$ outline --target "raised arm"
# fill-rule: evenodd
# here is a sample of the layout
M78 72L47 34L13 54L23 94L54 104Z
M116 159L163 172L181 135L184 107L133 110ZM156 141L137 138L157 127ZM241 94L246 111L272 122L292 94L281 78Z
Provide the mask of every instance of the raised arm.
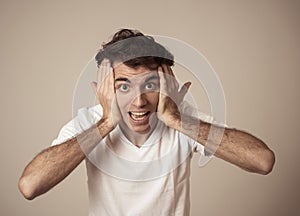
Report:
M186 83L178 93L178 84L170 67L163 65L160 69L160 77L161 91L158 111L160 119L167 125L185 134L205 146L206 151L213 153L218 157L238 166L245 170L262 174L268 174L272 170L275 160L275 155L267 146L263 141L248 133L240 130L230 128L226 128L211 124L189 116L182 116L179 111L176 104L180 104L190 85L190 83Z
M103 138L113 130L116 124L114 122L119 121L116 119L117 113L111 113L114 95L114 81L112 69L107 61L104 61L99 70L104 70L102 74L98 76L98 84L93 82L93 86L99 101L103 109L103 115L101 120L87 130L61 144L50 147L38 154L25 168L19 180L19 189L26 199L31 200L40 195L46 192L60 182L74 170L82 161L87 153L93 149L101 140ZM103 73L107 75L104 79L103 83L101 85L101 81L103 78Z

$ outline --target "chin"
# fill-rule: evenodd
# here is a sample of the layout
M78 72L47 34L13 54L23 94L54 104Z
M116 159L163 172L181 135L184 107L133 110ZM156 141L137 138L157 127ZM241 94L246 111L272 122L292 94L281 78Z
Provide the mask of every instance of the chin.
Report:
M150 125L146 125L144 126L131 126L130 129L134 132L138 133L145 134L151 131L151 129Z

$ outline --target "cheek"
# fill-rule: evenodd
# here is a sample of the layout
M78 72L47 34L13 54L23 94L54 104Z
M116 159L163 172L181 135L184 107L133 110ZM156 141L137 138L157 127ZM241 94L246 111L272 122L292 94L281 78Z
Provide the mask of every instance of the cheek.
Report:
M126 101L125 101L124 97L121 97L123 96L117 93L116 94L116 98L117 104L119 107L120 108L124 107L126 105Z
M128 109L126 109L130 104L132 100L129 94L123 94L119 92L116 92L116 97L117 103L121 111L122 113L122 111L126 111Z
M150 96L149 94L149 100L152 105L156 107L157 107L159 100L159 93L157 92L153 92L153 94L152 92Z

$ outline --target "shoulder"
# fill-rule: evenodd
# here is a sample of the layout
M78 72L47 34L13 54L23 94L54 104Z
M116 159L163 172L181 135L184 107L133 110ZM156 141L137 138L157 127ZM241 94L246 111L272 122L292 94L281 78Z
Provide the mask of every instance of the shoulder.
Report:
M91 107L85 107L81 108L77 111L77 115L63 126L60 131L57 138L53 140L52 145L56 145L61 143L71 138L72 138L86 130L96 123L96 122L100 120L102 116L102 108L99 104Z

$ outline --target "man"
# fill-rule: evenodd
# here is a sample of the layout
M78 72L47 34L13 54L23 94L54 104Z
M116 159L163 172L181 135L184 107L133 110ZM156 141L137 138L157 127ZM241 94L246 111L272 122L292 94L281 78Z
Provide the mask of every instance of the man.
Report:
M187 81L180 90L172 70L173 56L165 48L156 42L150 36L145 36L140 32L127 29L122 29L114 35L113 39L103 47L96 56L99 69L98 74L98 83L92 84L100 105L89 108L83 108L73 120L63 127L57 139L53 140L53 145L36 156L26 167L19 181L19 187L25 198L32 199L46 192L65 178L85 159L87 168L90 203L90 215L189 215L189 191L190 163L193 152L198 152L204 157L216 156L249 171L267 175L272 169L275 159L273 152L259 139L243 131L222 127L194 117L185 112L183 100L191 83Z

